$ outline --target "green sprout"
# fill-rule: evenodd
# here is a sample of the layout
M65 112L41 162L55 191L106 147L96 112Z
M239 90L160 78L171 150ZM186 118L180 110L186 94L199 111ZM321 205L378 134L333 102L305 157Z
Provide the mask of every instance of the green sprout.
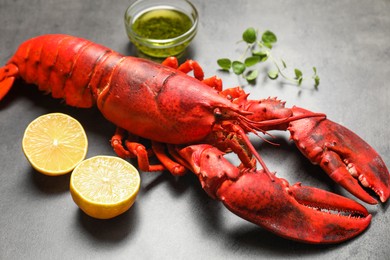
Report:
M217 63L222 70L228 71L232 71L237 75L241 75L246 79L248 83L254 82L260 73L256 67L257 64L269 61L273 64L274 68L268 71L268 77L273 80L277 79L280 76L286 80L300 87L305 79L301 70L297 68L294 69L295 77L288 77L285 72L288 69L285 61L281 59L277 60L272 54L272 48L277 42L277 38L275 34L268 30L262 33L260 40L258 36L258 31L251 27L245 30L242 35L242 41L246 43L246 48L239 60L232 60L228 58L222 58L217 60ZM314 87L317 89L320 83L320 79L317 73L316 67L313 67L313 71L312 78L314 82Z

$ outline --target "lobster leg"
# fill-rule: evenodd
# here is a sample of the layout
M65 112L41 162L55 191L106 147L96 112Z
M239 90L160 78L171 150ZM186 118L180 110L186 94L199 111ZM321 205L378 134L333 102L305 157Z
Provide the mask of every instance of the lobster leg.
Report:
M290 186L286 180L275 177L273 182L264 171L240 170L227 161L223 156L222 152L210 145L193 145L177 150L177 155L186 161L190 168L198 177L204 190L213 198L221 200L228 209L239 216L268 230L280 236L305 243L338 243L354 237L364 231L370 223L372 217L363 206L350 199L322 190L297 184Z
M135 155L130 153L130 151L126 150L123 145L122 142L123 138L124 140L125 131L124 129L117 127L115 134L112 137L110 143L111 141L111 145L117 155L122 158L126 158L135 157Z
M154 153L159 160L169 172L176 176L181 176L185 174L186 172L186 168L181 164L177 162L172 160L167 154L165 150L166 147L167 146L161 143L152 141L152 148L154 152Z
M199 80L202 81L204 78L204 74L203 70L199 64L195 61L191 60L188 60L181 64L180 67L176 57L167 57L161 64L178 70L184 73L189 73L187 72L193 71L194 73L194 77Z
M204 79L204 74L203 70L199 64L195 61L191 60L188 60L179 66L179 65L178 61L176 57L168 57L161 63L164 65L178 70L184 73L189 73L187 72L193 71L194 73L194 77L209 86L219 91L223 90L222 89L222 80L216 76L213 76L209 78Z
M162 164L151 165L149 161L150 152L146 149L144 145L133 141L128 138L125 142L125 148L123 145L122 141L124 138L125 132L122 128L117 128L115 135L111 139L111 145L118 156L124 158L131 158L136 157L138 161L138 166L140 170L149 172L158 171L162 171L166 169Z
M138 167L143 171L151 172L156 171L161 171L166 170L170 171L173 175L180 176L185 174L186 168L182 165L172 160L167 154L165 150L165 145L158 142L152 141L152 151L146 149L144 145L140 144L139 142L135 142L128 137L125 143L125 147L121 141L125 139L126 131L123 129L118 127L114 135L111 139L111 145L118 156L122 158L137 158L138 162ZM156 165L150 165L149 158L153 153L161 163Z

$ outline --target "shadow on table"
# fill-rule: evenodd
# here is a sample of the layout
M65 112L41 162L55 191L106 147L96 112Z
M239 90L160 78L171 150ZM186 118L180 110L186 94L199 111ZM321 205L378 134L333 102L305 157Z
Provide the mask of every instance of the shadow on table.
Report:
M135 203L129 210L122 214L114 218L105 220L96 219L86 215L80 208L77 212L77 223L81 228L83 230L92 238L97 241L103 242L107 242L116 243L125 239L134 232L138 225L135 223L138 221L137 212L137 203Z

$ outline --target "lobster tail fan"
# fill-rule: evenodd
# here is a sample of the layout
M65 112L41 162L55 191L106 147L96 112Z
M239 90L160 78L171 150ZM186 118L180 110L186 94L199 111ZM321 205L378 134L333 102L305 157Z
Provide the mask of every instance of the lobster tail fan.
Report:
M7 93L8 93L11 88L18 73L18 68L13 64L8 64L3 67L0 68L0 100L2 100Z

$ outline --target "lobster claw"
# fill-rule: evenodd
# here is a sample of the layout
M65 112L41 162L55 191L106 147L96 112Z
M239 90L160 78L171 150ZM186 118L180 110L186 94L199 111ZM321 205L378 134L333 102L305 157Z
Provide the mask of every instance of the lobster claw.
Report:
M239 216L268 230L280 236L297 241L308 243L338 243L349 239L363 232L368 226L371 220L371 216L363 206L352 200L320 189L304 186L297 184L290 186L286 180L275 177L273 182L263 171L258 171L254 172L248 172L235 181L225 181L218 190L217 195L228 209Z
M240 170L229 162L218 149L210 145L204 144L200 145L193 145L170 151L173 156L197 175L204 190L213 198L220 200L230 211L243 218L283 237L307 243L338 243L354 237L364 231L370 223L372 217L363 206L352 200L326 191L297 184L290 186L286 180L273 176L272 180L263 170Z
M376 204L377 200L372 197L364 188L370 189L377 194L381 201L384 202L390 197L390 176L387 167L378 153L368 144L357 135L348 129L336 123L324 118L318 118L313 117L292 121L288 129L291 133L291 136L300 151L314 164L319 164L328 175L335 181L359 199L370 204ZM299 107L293 107L292 109L294 116L310 113L312 113Z

